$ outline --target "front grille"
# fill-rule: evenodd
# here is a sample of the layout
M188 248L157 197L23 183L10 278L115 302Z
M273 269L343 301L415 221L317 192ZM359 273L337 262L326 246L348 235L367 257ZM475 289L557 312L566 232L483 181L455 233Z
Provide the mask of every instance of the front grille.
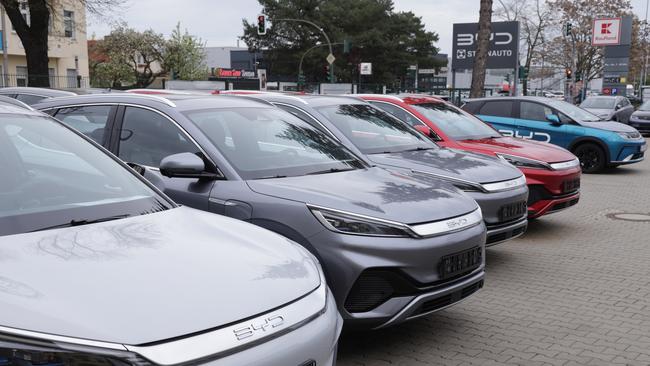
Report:
M308 360L310 361L307 361L299 365L300 366L317 366L317 365L316 361L312 360Z
M445 296L424 302L419 309L418 313L424 313L439 309L447 306L452 304L452 294L450 294Z
M499 219L502 222L506 221L510 221L516 218L519 218L527 213L527 202L525 201L518 202L502 206L498 211Z
M644 116L637 116L638 119L643 120L650 120L650 116L642 115Z
M555 204L549 211L549 213L552 212L561 210L572 206L578 203L579 199L577 198L575 198L575 199L559 203Z
M388 299L393 295L394 291L393 287L387 279L380 274L369 272L364 272L357 280L351 290L345 302L345 308L349 313L366 312L377 307Z
M514 229L512 231L508 231L500 233L489 235L486 240L486 246L496 243L501 242L520 235L524 233L526 229L526 226L522 226Z
M567 193L577 191L580 187L580 178L575 178L577 179L568 180L564 181L562 186L563 190L563 193Z
M553 198L552 194L541 185L529 185L529 190L528 203L527 201L528 206L532 206L535 203L542 200L548 200Z

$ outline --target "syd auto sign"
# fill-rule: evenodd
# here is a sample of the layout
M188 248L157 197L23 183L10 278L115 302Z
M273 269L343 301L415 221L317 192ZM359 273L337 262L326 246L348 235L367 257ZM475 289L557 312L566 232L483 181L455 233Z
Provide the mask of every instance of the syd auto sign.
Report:
M515 21L507 22L493 22L491 27L490 46L488 53L487 66L488 69L513 69L517 67L519 40L519 23ZM478 23L460 23L453 26L452 65L453 69L472 69L477 45L477 41Z

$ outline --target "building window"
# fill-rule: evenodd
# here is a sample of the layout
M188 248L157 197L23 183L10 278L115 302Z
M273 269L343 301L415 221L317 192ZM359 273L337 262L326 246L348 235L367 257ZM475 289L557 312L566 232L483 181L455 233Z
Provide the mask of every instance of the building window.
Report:
M28 75L26 66L16 66L16 86L22 87L27 86L27 75Z
M27 25L30 26L30 22L29 7L27 1L20 1L19 6L20 12ZM15 29L12 23L12 31L16 32L15 31Z
M56 82L56 76L55 69L53 68L48 68L48 72L49 76L50 87L54 88L58 86Z
M75 38L75 32L74 27L75 29L74 18L74 12L72 11L64 10L63 12L64 26L64 36L68 38Z

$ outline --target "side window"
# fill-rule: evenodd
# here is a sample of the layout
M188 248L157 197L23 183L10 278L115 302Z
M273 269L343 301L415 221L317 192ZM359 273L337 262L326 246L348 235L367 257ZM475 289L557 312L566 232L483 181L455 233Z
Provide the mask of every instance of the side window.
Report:
M373 101L369 101L372 105L390 114L402 121L407 123L412 126L426 125L414 117L406 111L399 107L388 103Z
M630 105L630 103L628 99L624 97L622 98L621 99L621 104L624 108L625 107L629 105Z
M64 123L89 137L99 144L103 144L106 134L106 127L112 106L103 105L101 106L85 106L65 108L59 109L54 116Z
M520 104L520 119L539 121L544 122L548 122L546 116L554 113L550 107L537 103L522 101Z
M477 114L481 115L501 117L512 117L513 103L512 101L488 101L482 106Z
M118 156L125 161L152 167L159 167L161 160L167 156L184 152L197 153L201 151L190 141L186 137L178 127L165 117L153 111L135 107L126 107L120 137Z
M25 94L17 94L15 99L16 99L25 103L29 105L35 104L40 101L44 99L45 99L45 97L33 95Z

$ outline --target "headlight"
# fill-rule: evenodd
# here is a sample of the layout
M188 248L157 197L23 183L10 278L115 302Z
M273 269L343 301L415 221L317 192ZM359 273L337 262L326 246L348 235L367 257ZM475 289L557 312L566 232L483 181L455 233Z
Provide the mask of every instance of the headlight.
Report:
M543 169L552 170L548 163L542 161L516 156L505 154L497 154L498 157L516 167L521 168Z
M633 140L638 139L642 136L637 132L617 132L618 135L622 138L628 140Z
M27 339L10 336L0 336L0 364L19 366L52 365L63 366L71 366L83 364L90 366L103 366L107 365L118 366L151 365L151 363L133 353L126 351L122 345L122 350L117 349L119 345L110 344L110 348L102 348L91 346L63 343L58 341Z
M568 161L564 162L552 163L550 165L553 170L559 170L568 169L580 166L580 162L578 158Z
M318 220L329 230L346 234L372 236L395 237L405 237L412 236L408 226L400 223L387 221L349 213L343 213L317 207L310 207L311 211Z

